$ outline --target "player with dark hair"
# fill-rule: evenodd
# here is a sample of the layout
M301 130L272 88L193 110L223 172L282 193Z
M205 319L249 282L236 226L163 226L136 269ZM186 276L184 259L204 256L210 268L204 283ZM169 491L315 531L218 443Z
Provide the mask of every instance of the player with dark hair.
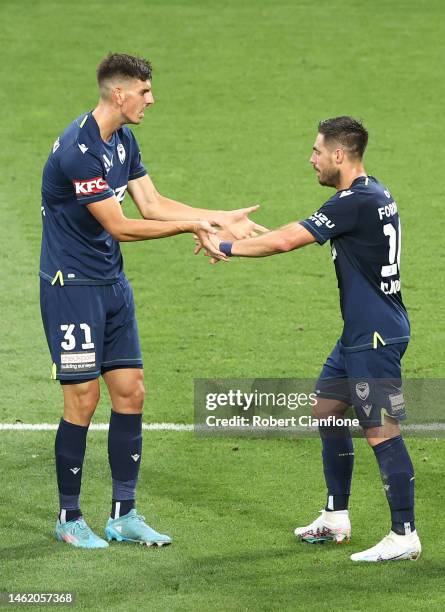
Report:
M144 396L143 370L132 290L124 274L119 242L156 239L186 233L196 234L205 246L213 248L208 239L216 226L232 237L248 236L263 228L249 220L248 216L257 206L227 212L194 208L159 195L143 164L136 139L126 124L138 124L143 120L145 109L154 103L151 84L152 68L147 60L124 54L110 54L100 64L97 73L100 95L99 103L93 111L84 113L70 124L54 144L43 171L42 192L42 211L43 229L40 268L42 318L53 362L52 377L61 380L64 398L64 410L55 441L56 467L60 501L60 512L56 527L56 537L77 547L99 548L108 546L107 542L94 534L83 519L80 507L80 487L88 427L99 400L99 376L103 375L112 403L108 440L108 451L112 477L112 511L106 529L107 539L126 540L161 546L171 542L169 536L158 533L147 525L135 509L135 495L142 450L142 411ZM121 205L127 189L144 219L130 220L123 213Z
M315 242L323 245L329 238L340 291L340 302L344 325L342 335L323 366L316 388L318 399L313 411L316 417L342 417L349 406L353 405L365 434L378 462L391 513L391 532L371 549L351 555L352 561L370 561L415 559L420 555L421 547L414 523L414 473L412 464L400 432L398 421L406 417L401 384L401 360L409 342L410 326L400 289L400 256L401 230L397 205L388 189L366 173L362 160L369 134L360 122L350 117L343 116L320 122L310 161L321 184L338 190L322 207L306 220L292 223L258 237L233 242L220 240L216 235L210 237L216 257L222 251L226 256L263 257L293 250ZM338 542L349 540L351 531L348 509L354 454L351 436L348 427L336 425L332 427L320 427L323 465L328 494L326 507L311 525L294 530L302 540L313 543L331 540Z

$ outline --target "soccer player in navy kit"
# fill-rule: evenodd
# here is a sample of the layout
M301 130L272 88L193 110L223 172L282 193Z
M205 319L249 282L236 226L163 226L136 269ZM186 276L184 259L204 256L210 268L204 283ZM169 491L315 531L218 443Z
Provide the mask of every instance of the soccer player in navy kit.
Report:
M401 230L397 205L389 191L365 171L362 161L369 134L360 122L350 117L343 116L320 122L310 161L321 185L333 187L338 191L309 218L299 223L294 222L258 237L230 242L211 236L216 256L221 251L227 256L262 257L293 250L315 242L323 245L329 238L340 291L340 303L344 326L342 335L323 366L316 388L318 399L313 411L316 417L342 417L349 406L353 405L365 434L378 462L391 513L391 531L382 541L368 550L350 556L353 561L374 561L416 559L420 555L421 547L414 523L414 473L411 461L400 432L398 421L406 417L401 384L401 359L409 342L410 324L400 291L400 258ZM341 541L349 540L351 531L348 508L354 453L350 432L346 426L319 427L322 444L323 465L328 494L326 507L313 523L295 530L296 535L306 542Z
M73 121L55 142L43 171L42 190L42 215L43 229L40 267L42 319L53 362L52 377L60 380L64 395L64 411L56 436L55 449L60 511L56 526L56 537L77 547L104 548L109 544L93 532L83 518L80 506L80 487L88 426L99 400L99 375L103 376L109 391L112 403L108 441L108 450L112 479L112 511L105 531L108 540L131 541L160 546L171 543L171 539L148 526L135 509L135 495L142 450L142 409L144 397L143 371L132 290L124 274L119 242L156 239L188 232L196 235L205 246L212 248L208 238L216 225L234 238L265 230L247 217L257 206L227 212L193 208L160 195L152 183L142 162L138 144L127 124L140 124L146 110L154 101L151 88L151 66L149 61L124 54L110 54L100 64L97 71L100 99L96 108ZM126 219L121 206L127 189L144 219Z

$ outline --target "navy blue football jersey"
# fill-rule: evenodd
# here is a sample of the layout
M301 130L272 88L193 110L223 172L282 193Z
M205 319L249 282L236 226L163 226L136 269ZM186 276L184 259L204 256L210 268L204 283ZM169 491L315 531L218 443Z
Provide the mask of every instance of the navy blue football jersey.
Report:
M51 282L59 273L66 284L110 284L116 282L123 273L123 263L119 244L103 227L88 210L87 204L107 199L115 194L119 202L123 201L129 180L138 178L146 174L136 140L129 128L125 126L114 132L109 142L102 141L98 124L90 111L73 121L55 142L43 171L42 188L42 219L43 225L40 268L40 277Z
M391 344L409 341L410 328L408 316L402 300L400 277L401 228L397 205L390 192L373 177L358 177L347 190L339 191L309 218L300 223L313 234L319 244L323 244L330 238L332 256L334 261L340 294L340 303L344 326L341 342L345 350L355 351L375 348L382 343Z

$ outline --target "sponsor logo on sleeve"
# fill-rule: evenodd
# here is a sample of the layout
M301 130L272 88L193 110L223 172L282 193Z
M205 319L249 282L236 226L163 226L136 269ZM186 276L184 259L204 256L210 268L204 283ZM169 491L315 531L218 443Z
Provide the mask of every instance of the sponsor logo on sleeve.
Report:
M85 180L80 180L76 179L72 181L77 196L82 196L98 194L102 193L108 190L109 186L107 182L101 177L96 177L91 179Z
M319 211L313 214L309 219L314 222L317 227L320 227L324 225L329 229L334 229L335 225L325 214Z

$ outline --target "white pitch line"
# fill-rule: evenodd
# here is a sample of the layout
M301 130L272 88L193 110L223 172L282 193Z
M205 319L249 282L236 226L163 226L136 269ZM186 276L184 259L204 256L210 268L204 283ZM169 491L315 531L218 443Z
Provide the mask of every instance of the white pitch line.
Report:
M24 423L0 423L0 431L10 430L17 431L54 431L58 429L59 424L43 423L32 424ZM166 423L144 423L141 427L145 430L150 430L161 431L165 430L180 431L193 431L193 425L188 424ZM108 423L98 423L90 425L89 430L98 431L106 431L109 427Z
M0 431L54 431L58 429L59 424L45 423L39 423L35 424L25 423L0 423ZM190 424L166 423L143 423L142 430L159 431L194 431L194 425ZM410 432L423 431L428 431L432 432L445 430L445 423L422 423L418 424L401 424L402 431ZM107 431L109 427L108 423L96 423L89 426L89 431ZM283 428L276 428L275 431L282 431L307 432L308 428L302 427L285 427ZM247 427L243 427L238 430L243 431L249 430L258 431L262 429L266 432L271 428ZM201 426L203 430L209 432L210 430ZM221 428L215 428L215 431L221 432ZM235 434L238 428L232 428Z

